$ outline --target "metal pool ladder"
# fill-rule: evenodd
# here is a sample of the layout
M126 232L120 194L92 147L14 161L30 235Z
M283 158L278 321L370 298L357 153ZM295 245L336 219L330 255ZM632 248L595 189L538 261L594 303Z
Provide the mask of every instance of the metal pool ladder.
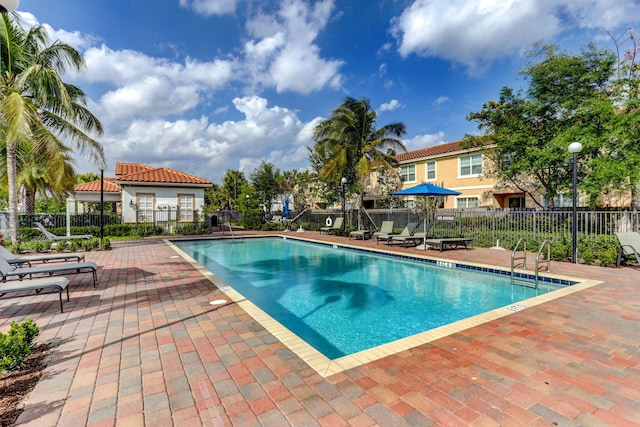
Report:
M546 271L549 272L551 271L550 267L551 257L551 244L550 246L551 240L546 238L541 245L541 246L537 253L535 263L535 284L537 288L539 278L540 264L540 258L542 254L545 247L547 248L547 253L545 259L542 263L547 265L543 265L542 268L546 268Z
M520 238L513 250L511 257L511 282L528 286L532 286L532 282L523 277L515 278L514 274L514 270L517 266L527 270L527 257L526 246L527 238ZM541 263L540 259L545 247L547 248L546 260L541 262L543 263L542 268L546 268L546 271L550 271L550 239L545 239L542 244L536 255L535 262L535 275L533 287L537 288L539 279L540 263ZM523 248L519 250L521 243ZM522 261L519 264L518 261Z

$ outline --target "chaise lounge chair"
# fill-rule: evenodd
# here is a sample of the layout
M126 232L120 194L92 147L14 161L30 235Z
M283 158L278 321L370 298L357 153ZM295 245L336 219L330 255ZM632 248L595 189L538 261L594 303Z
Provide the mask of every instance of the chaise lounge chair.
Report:
M385 240L389 246L393 237L409 237L413 235L419 223L412 222L407 224L403 230L398 234L390 234L386 236L378 236L376 241Z
M0 245L0 256L4 258L10 265L17 266L21 266L25 264L30 267L34 263L43 263L61 261L71 261L71 260L79 262L84 261L85 257L83 253L63 253L57 254L37 255L20 257L12 253L3 246Z
M474 238L467 238L461 237L459 238L434 238L425 240L425 245L429 248L434 248L439 249L440 252L447 249L458 249L459 247L463 247L466 249L474 249Z
M34 222L34 224L40 231L42 233L41 240L58 241L64 241L76 239L85 239L89 240L94 237L91 235L81 235L59 236L54 234L48 231L42 224L38 222Z
M431 224L426 224L426 230L424 229L425 225L421 223L417 231L410 235L393 235L389 237L387 241L388 245L392 245L396 242L401 243L405 248L409 246L407 245L411 242L414 246L418 246L422 241L426 239L427 234L432 226Z
M43 274L52 275L56 273L78 274L82 273L91 272L93 277L93 286L96 287L97 281L97 265L93 262L63 263L56 263L32 267L20 267L13 269L6 259L0 256L0 281L5 282L10 277L16 277L20 280L26 276L32 278L34 274Z
M617 266L620 266L621 262L622 262L623 254L628 255L633 255L636 259L639 266L640 264L640 233L636 232L615 232L616 237L617 237L620 244L620 248L617 259Z
M330 234L334 233L334 232L342 229L342 227L344 219L343 217L339 217L334 221L332 226L323 227L320 229L320 233L325 233Z
M69 300L69 290L68 288L69 280L60 276L55 277L50 277L25 280L11 280L0 284L0 297L10 292L21 292L35 290L38 294L44 289L53 289L59 293L60 307L60 311L63 312L62 292L66 289L67 297L67 303Z
M380 240L385 240L389 237L388 236L393 234L393 231L394 221L383 221L381 225L380 230L375 232L372 234L372 238L376 238L378 242Z

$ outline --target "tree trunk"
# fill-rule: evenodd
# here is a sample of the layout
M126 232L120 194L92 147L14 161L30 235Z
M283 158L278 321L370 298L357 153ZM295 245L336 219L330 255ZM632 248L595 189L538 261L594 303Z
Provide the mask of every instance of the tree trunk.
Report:
M16 148L14 143L7 141L7 172L9 196L9 221L10 237L13 244L19 243L18 212L18 203L16 179L17 174L16 155Z
M31 214L35 213L35 195L36 193L26 188L24 200L25 204L25 212L29 214Z

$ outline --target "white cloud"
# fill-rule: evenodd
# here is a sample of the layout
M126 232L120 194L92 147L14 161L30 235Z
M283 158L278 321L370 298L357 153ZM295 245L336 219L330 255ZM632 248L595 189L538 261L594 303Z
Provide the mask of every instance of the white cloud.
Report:
M612 0L561 0L556 2L523 0L415 0L400 16L392 21L392 32L399 41L399 53L404 56L412 54L441 58L466 66L471 74L482 73L493 61L506 55L511 55L541 39L549 39L576 26L587 28L597 28L601 26L612 28L620 26L631 16L637 16L640 12L640 6L637 1L623 2Z
M282 3L277 15L271 16L260 14L247 23L247 31L255 38L246 42L244 48L244 68L255 86L275 87L278 92L291 91L306 94L316 91L328 86L336 89L340 87L342 78L338 71L343 61L323 59L320 55L320 49L314 42L320 32L326 25L333 7L333 0L319 1L312 6L300 0L289 0Z
M217 181L227 169L238 169L249 172L263 160L271 162L282 170L296 169L307 165L308 152L306 147L310 146L313 142L310 131L315 125L316 119L309 123L301 122L294 111L278 106L269 106L266 99L256 96L248 96L232 100L234 107L245 117L241 120L215 123L204 117L198 119L169 121L157 119L147 120L135 120L120 132L107 135L103 140L110 162L122 161L137 162L156 165L169 159L170 167L180 170L180 163L189 164L188 172Z
M100 101L106 119L127 118L134 116L166 115L183 113L199 105L210 92L220 88L234 78L234 69L237 65L231 60L215 60L208 62L197 61L187 58L183 64L163 59L150 57L139 52L128 50L114 51L104 46L89 48L84 54L87 67L77 78L92 83L108 83L116 87L103 94Z
M378 110L381 112L388 111L392 111L401 107L403 107L403 103L402 105L398 100L394 99L390 101L391 102L381 104Z
M408 151L420 149L445 143L444 138L445 135L444 132L439 132L435 134L417 135L410 139L403 140L404 143Z
M239 0L180 0L180 6L190 8L200 14L205 16L231 14L235 11Z
M438 106L446 103L451 102L451 99L449 97L445 96L440 96L433 102L433 106Z

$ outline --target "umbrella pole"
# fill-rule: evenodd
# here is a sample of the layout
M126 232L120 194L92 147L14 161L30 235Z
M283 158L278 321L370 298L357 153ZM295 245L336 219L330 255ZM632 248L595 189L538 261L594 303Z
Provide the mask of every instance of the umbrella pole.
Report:
M418 250L425 250L425 252L428 248L426 242L426 233L427 229L426 227L427 223L428 207L425 203L425 212L423 222L423 231L425 234L425 238L422 243L422 244L417 245L416 248Z

